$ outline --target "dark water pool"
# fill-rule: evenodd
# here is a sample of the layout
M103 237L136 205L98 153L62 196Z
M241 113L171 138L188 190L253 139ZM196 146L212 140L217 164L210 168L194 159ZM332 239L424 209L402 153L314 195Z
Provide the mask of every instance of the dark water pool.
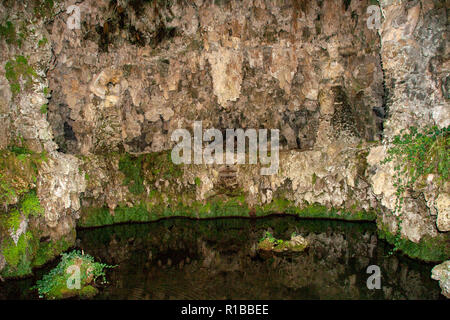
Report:
M424 264L398 255L388 255L390 246L377 239L374 224L342 222L319 220L303 220L293 217L271 217L262 219L221 219L196 221L187 219L170 219L148 224L129 224L78 231L77 246L97 259L109 264L118 266L107 273L109 284L102 288L96 299L442 299L438 283L430 278L432 264ZM259 255L255 246L265 231L271 231L276 238L288 240L294 231L308 239L310 246L305 252L293 254L279 254ZM34 277L21 280L10 280L0 284L0 299L37 299L37 293L28 289L45 273L58 262L57 261L36 272ZM381 271L381 289L369 290L365 284L369 275L366 271L369 265L378 265Z

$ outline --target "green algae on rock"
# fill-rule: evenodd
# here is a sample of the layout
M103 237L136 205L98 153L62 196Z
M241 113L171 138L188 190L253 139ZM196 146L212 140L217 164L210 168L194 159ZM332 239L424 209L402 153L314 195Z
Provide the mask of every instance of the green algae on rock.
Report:
M297 207L287 201L275 201L275 203L264 206L256 206L250 209L243 196L222 199L218 197L207 201L191 201L190 203L174 202L168 204L161 201L154 203L150 202L142 202L134 206L129 207L125 205L116 207L113 211L105 207L99 208L92 207L88 208L82 208L81 218L76 222L79 227L96 227L128 222L148 222L171 217L186 217L198 219L203 219L225 217L252 217L252 213L257 217L264 217L272 214L287 215L292 215L304 218L330 219L354 221L374 221L376 217L375 213L362 211L353 212L343 210L329 209L324 206L316 205L310 205L303 208Z
M8 149L0 150L0 203L7 205L17 203L22 196L31 190L35 188L36 181L38 173L38 169L42 162L47 160L47 156L46 152L38 153L33 152L24 147L14 146L10 146Z
M448 234L441 234L436 237L424 237L417 243L399 236L390 232L386 226L382 225L382 223L378 223L378 237L395 246L393 250L399 250L409 257L418 259L429 262L441 262L450 259L450 240Z
M443 263L434 267L432 270L432 279L437 280L438 280L442 291L441 292L444 296L450 299L450 260L448 260Z
M308 241L300 235L298 235L294 232L291 236L291 240L283 240L274 238L270 232L266 232L263 238L259 241L258 245L258 249L265 251L282 252L301 252L305 250L308 245Z
M114 267L102 263L96 262L92 256L79 251L71 251L73 252L61 254L62 258L60 263L40 280L38 280L34 288L38 290L40 297L44 297L47 299L62 299L77 296L83 298L91 298L97 294L98 290L95 286L97 278L101 278L102 283L106 283L105 269Z
M5 278L20 277L28 276L32 274L32 268L42 266L73 245L75 237L75 229L69 237L63 237L59 239L48 239L45 241L41 241L42 232L39 228L39 222L42 218L43 209L33 189L23 197L19 204L8 212L0 214L0 255L5 259L5 265L0 267L0 275Z
M24 277L32 274L32 268L41 266L48 262L73 245L75 238L75 230L69 235L56 238L49 238L41 242L45 232L40 224L44 219L44 210L36 191L37 178L39 174L39 169L44 162L48 161L48 156L46 152L36 153L18 144L0 151L0 201L3 205L0 209L0 254L5 262L0 268L0 275L5 278Z

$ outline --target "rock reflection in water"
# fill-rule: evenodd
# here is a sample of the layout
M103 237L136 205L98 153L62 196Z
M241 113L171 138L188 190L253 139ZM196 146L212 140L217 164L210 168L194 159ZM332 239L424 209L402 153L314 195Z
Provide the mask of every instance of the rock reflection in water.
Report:
M79 246L85 251L106 263L119 265L108 274L110 283L97 298L104 299L441 299L438 283L429 278L432 266L398 256L387 256L389 249L377 239L374 225L368 224L330 221L300 220L293 217L272 217L258 220L238 219L225 219L196 221L185 219L171 219L149 224L117 225L103 228L79 231ZM294 231L306 238L310 245L304 252L299 253L262 255L257 252L256 245L267 229L278 239L289 239ZM382 290L369 290L365 283L369 276L366 272L368 265L377 265L381 268L382 280Z

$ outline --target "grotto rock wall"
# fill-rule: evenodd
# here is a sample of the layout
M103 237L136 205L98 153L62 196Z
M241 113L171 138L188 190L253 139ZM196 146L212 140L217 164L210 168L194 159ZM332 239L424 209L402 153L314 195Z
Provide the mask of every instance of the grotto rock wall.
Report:
M48 104L51 97L47 75L54 61L53 47L46 26L53 16L65 10L64 3L60 3L50 8L50 1L3 1L0 5L1 36L0 47L0 58L2 67L0 71L0 90L2 97L0 101L0 199L2 205L0 211L0 273L5 277L15 277L29 275L34 267L41 266L75 243L75 227L80 207L80 195L85 189L84 177L79 170L79 160L73 155L58 152L50 124L47 119Z
M370 178L374 193L386 209L380 219L380 224L392 233L396 233L398 228L395 217L391 214L395 210L396 189L393 185L394 164L390 163L381 167L380 162L386 155L386 150L393 137L409 126L422 127L433 124L445 129L450 123L450 111L448 86L449 72L448 7L444 2L416 1L380 1L384 17L380 31L382 60L386 87L386 108L389 115L384 125L384 146L378 146L372 149L368 157L369 169L374 173ZM405 205L402 211L402 236L418 243L424 237L434 237L450 230L449 209L449 196L450 186L447 181L440 187L435 176L429 174L424 187L410 191L405 200Z
M0 172L2 211L0 268L5 276L24 275L73 243L75 225L90 226L129 221L147 221L174 215L205 217L234 215L251 216L285 212L307 217L322 217L358 220L377 220L380 229L389 241L397 231L393 211L392 165L380 166L389 140L403 128L431 124L449 126L447 11L444 1L380 1L384 16L380 30L368 29L366 9L372 1L247 0L243 1L129 1L125 0L37 1L5 1L0 4L1 39L0 72L0 143L1 155ZM168 157L175 143L169 138L175 129L184 128L192 131L193 121L202 121L203 128L280 129L280 170L274 176L261 176L259 166L175 166ZM448 184L438 189L430 177L427 189L407 198L402 235L408 246L416 248L409 255L428 260L448 259ZM68 29L66 8L76 4L80 10L80 29ZM12 241L10 229L23 235L22 244L33 244L29 253ZM29 196L38 201L34 214L26 214L23 206ZM427 256L430 245L440 249Z
M171 133L178 128L192 128L193 120L202 121L204 128L268 128L281 130L282 147L289 149L308 149L324 146L339 140L380 140L380 119L374 111L382 108L383 84L379 53L379 40L376 32L365 27L364 16L368 1L353 1L347 6L341 1L224 1L214 5L212 1L150 5L140 1L83 1L80 5L82 22L80 31L66 28L67 15L57 15L49 27L56 65L47 73L52 93L48 115L59 150L84 155L126 151L134 154L164 151L172 148Z

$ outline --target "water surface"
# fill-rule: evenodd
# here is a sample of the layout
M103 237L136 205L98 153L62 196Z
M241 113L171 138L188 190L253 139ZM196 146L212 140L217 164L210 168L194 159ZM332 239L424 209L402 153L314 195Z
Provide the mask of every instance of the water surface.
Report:
M217 219L209 220L169 219L147 224L127 224L91 229L78 230L77 246L102 262L118 266L107 273L109 282L95 299L442 299L438 282L430 278L432 264L426 264L405 257L399 254L389 255L390 246L377 238L375 225L370 223L341 222L325 220L308 220L285 216L256 219ZM310 246L305 252L293 254L259 254L255 245L267 230L277 238L287 240L294 231L308 239ZM37 292L28 290L42 274L55 265L56 261L39 270L34 277L22 280L8 281L0 285L0 299L37 299ZM369 275L365 272L370 264L381 267L381 290L368 290L366 282Z

